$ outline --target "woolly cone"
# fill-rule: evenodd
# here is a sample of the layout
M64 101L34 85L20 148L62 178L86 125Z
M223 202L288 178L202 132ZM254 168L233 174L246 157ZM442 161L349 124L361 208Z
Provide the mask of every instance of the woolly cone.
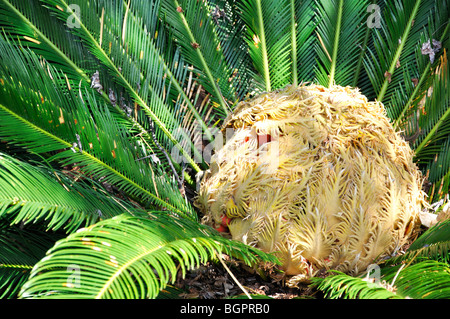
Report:
M322 269L335 269L353 274L363 271L378 258L393 254L401 248L419 224L418 216L424 202L424 194L421 190L422 176L413 162L413 153L409 146L393 128L386 116L383 104L369 101L354 88L336 86L328 88L317 85L302 85L260 95L253 99L241 102L224 123L223 133L232 128L234 134L212 158L210 168L202 180L196 204L204 214L204 222L218 228L227 226L232 238L269 252L277 254L287 275L295 275L290 283L306 280ZM224 215L230 223L223 226Z

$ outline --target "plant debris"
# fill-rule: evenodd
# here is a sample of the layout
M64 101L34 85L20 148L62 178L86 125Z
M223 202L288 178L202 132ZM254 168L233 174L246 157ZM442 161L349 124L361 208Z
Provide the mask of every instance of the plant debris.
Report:
M184 291L178 296L183 299L220 299L242 297L247 298L245 294L220 263L209 262L187 273L183 280L180 273L174 286ZM276 299L282 299L303 298L310 297L313 293L312 289L305 285L299 288L293 288L287 287L284 283L284 277L282 273L267 272L267 274L262 274L267 278L264 278L253 269L237 261L233 260L227 262L233 274L250 295L254 295L265 296Z
M430 63L433 64L435 59L435 54L441 49L442 45L440 41L433 39L432 40L430 44L430 40L422 44L421 53L424 55L428 55L430 59ZM432 46L431 44L432 42Z

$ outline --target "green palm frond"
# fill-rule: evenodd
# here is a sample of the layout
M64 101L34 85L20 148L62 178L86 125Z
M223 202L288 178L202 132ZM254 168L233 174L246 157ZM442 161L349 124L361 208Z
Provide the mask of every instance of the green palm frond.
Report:
M318 9L319 23L317 29L317 35L320 40L316 45L320 63L318 64L317 79L318 83L327 86L338 84L344 86L353 84L355 76L355 67L362 58L361 53L366 30L368 27L365 22L367 8L370 3L367 1L339 1L332 0L318 2Z
M229 20L225 19L223 24L228 28L233 28L236 24L241 25L241 37L246 43L240 43L240 47L248 48L248 57L252 63L246 62L247 72L253 75L253 86L247 91L253 94L253 90L264 91L281 88L289 84L297 85L301 82L313 81L317 54L313 47L316 40L313 34L317 21L315 14L315 1L293 1L283 0L281 1L242 1L237 3L232 1L227 2L230 9L227 13L227 17L231 16ZM238 21L230 19L238 17ZM243 72L239 70L237 74L239 75Z
M449 26L448 19L450 5L448 1L423 0L419 1L397 1L377 1L381 17L379 28L373 28L366 33L368 37L364 64L364 73L358 82L366 95L380 101L385 105L387 113L397 130L401 130L416 154L415 160L431 184L429 195L430 201L438 200L447 194L449 188L448 159L445 140L449 135L446 127L448 111L448 89L446 72L447 68L447 53L443 45L448 39ZM432 60L431 55L423 53L422 49L427 42L442 48L434 50L435 55ZM372 85L367 85L367 78ZM438 76L435 72L443 74ZM432 89L436 86L436 92Z
M202 74L199 78L200 83L211 93L225 115L229 113L230 109L227 101L233 101L236 99L234 89L227 80L232 76L232 71L227 65L222 52L212 17L209 13L208 8L203 1L190 1L162 0L161 12L163 17L168 24L176 42L181 48L186 61L194 66Z
M238 4L241 11L241 19L247 24L247 40L250 55L257 70L262 76L262 83L265 90L270 91L273 89L283 87L291 82L291 74L292 64L290 52L290 45L292 29L290 27L294 20L291 19L291 12L296 8L290 7L289 1L243 1Z
M418 262L424 259L430 259L448 263L450 260L450 220L445 220L433 226L423 233L418 239L414 241L406 251L405 254L394 257L384 261L384 264L389 265L397 264L401 262L409 262L411 263Z
M414 249L415 250L409 249L407 250L404 255L397 256L389 259L384 262L386 264L395 264L401 261L409 262L414 263L420 262L421 260L428 259L434 260L442 262L450 262L450 240L433 243L425 244L420 248Z
M105 9L104 25L115 34L122 37L122 46L126 47L128 55L140 60L138 64L141 71L140 78L140 83L144 82L144 74L149 79L149 85L151 93L163 96L162 85L165 84L164 88L169 91L166 94L165 105L170 105L170 99L180 100L179 105L184 105L194 117L196 122L204 132L207 138L211 140L212 136L208 127L188 96L183 88L187 77L188 67L186 66L182 56L174 48L164 31L164 25L160 24L158 18L156 9L159 5L159 2L136 3L136 5L129 3L120 14L124 15L124 20L120 23L107 16L108 12L113 12L117 14L117 10ZM158 80L159 76L168 78L168 84ZM149 15L144 12L152 13L150 18L144 20L138 17ZM181 115L187 112L180 114L181 108L174 109L174 114ZM108 6L109 1L106 1L99 6ZM118 25L123 25L123 29L118 30ZM164 75L159 74L162 68ZM149 21L157 22L150 25ZM122 72L127 72L125 71L122 66Z
M0 199L0 218L5 218L12 224L19 224L38 223L42 226L46 225L47 229L57 230L63 228L68 234L79 228L93 224L101 219L110 218L116 215L118 209L128 210L132 209L129 205L111 197L100 186L93 183L90 189L87 183L74 182L65 175L49 168L33 166L25 162L19 161L5 154L0 153Z
M139 198L144 203L154 203L180 214L187 214L192 217L193 210L174 189L173 183L164 177L155 178L151 167L137 160L140 156L132 153L134 147L129 142L128 134L119 127L106 106L99 105L88 89L79 88L78 92L66 83L66 78L48 65L44 67L32 52L21 55L10 46L0 42L0 52L14 58L0 69L2 76L11 80L4 82L0 99L0 136L3 140L20 145L35 153L42 154L56 152L49 160L57 161L64 165L77 164L87 176L103 177L105 182L115 185L130 196ZM36 72L33 76L27 72L25 65L32 67ZM60 84L62 88L54 85L54 81ZM35 105L43 105L36 109ZM18 133L17 127L22 128Z
M450 267L448 263L443 263L433 260L427 260L401 268L403 267L401 265L386 269L382 269L382 278L388 282L392 283L395 280L394 284L397 290L396 293L405 297L408 297L416 299L446 299L450 298Z
M346 274L337 272L323 279L315 278L312 283L330 298L369 299L395 299L399 298L430 299L447 299L450 295L450 268L448 263L450 243L449 238L449 229L450 221L447 220L434 226L421 235L408 249L405 254L393 257L369 268L369 273L365 273L358 277L352 277ZM378 268L378 273L372 271Z
M136 46L130 45L124 40L126 35L121 33L126 30L125 26L121 29L113 26L114 22L110 23L112 16L125 19L125 11L121 11L123 7L122 3L110 6L100 2L93 9L86 1L72 1L68 3L63 0L43 0L59 19L66 21L73 16L80 26L71 29L76 36L80 37L93 54L107 70L110 77L125 90L125 91L155 124L170 145L165 145L170 149L171 145L177 147L180 153L196 171L201 170L187 150L182 147L177 137L173 135L173 131L182 126L164 100L164 64L161 64L161 60L151 52L152 46L140 47L142 50L133 55L128 53L127 48L136 49ZM81 19L72 9L73 4L80 8L80 14L85 18ZM141 63L144 57L150 61L146 64ZM128 23L127 21L119 20L119 24ZM147 34L147 38L152 36ZM121 31L116 33L113 31ZM182 135L179 139L186 135Z
M65 72L68 78L75 83L91 83L91 77L96 70L100 70L101 82L105 87L114 88L115 84L107 77L102 75L108 72L73 34L65 31L64 23L51 15L49 11L44 9L38 1L24 1L6 0L0 2L1 13L0 18L4 31L11 41L25 45ZM154 153L165 163L165 158L156 145L146 126L146 121L137 122L135 116L131 116L117 103L114 109L122 117L117 119L131 131ZM106 89L99 92L105 101L110 102ZM152 10L146 5L146 16L151 15ZM173 164L181 173L181 166L173 160ZM192 184L189 176L185 175L186 181ZM61 32L55 32L59 27ZM154 16L150 21L155 21Z
M291 39L292 47L292 59L293 63L292 76L292 84L295 85L300 84L300 82L312 82L315 78L314 71L317 66L317 53L313 48L318 39L314 36L314 32L317 25L318 20L315 15L315 11L314 0L308 1L291 1L291 18L294 12L294 21L291 21L291 38L295 33L295 38Z
M70 77L80 79L86 83L90 83L90 79L89 74L95 73L95 60L92 54L86 51L82 43L76 40L76 37L67 32L63 23L51 15L49 11L42 7L38 1L28 0L24 1L18 0L2 0L0 3L0 22L2 26L2 33L5 33L11 41L17 42L34 50L38 54L43 56Z
M381 1L381 27L372 29L372 38L373 46L368 48L368 54L364 62L367 73L373 87L376 100L383 102L391 119L398 120L399 115L406 112L411 105L423 92L423 86L418 85L419 89L414 89L414 77L421 83L426 79L429 69L429 57L421 54L421 48L424 42L431 40L430 37L441 40L445 35L445 24L448 18L448 6L447 2L429 0L413 1Z
M380 278L368 277L353 277L346 274L340 273L323 278L314 278L313 283L317 288L325 293L328 298L335 299L403 299L407 298L422 299L448 299L450 296L450 268L448 264L432 260L428 260L407 266L402 265L381 269Z
M420 41L415 49L415 57L404 69L403 74L404 88L399 87L392 96L391 113L394 119L394 128L403 128L408 131L407 121L411 119L407 115L414 115L414 113L420 106L420 101L429 89L433 71L439 60L439 55L445 55L442 49L448 47L444 45L449 38L449 34L450 26L448 22L448 16L450 8L450 4L447 0L436 4L430 13L426 31L422 32ZM429 55L422 53L422 46L428 42L433 43L433 40L437 40L443 46L435 54L434 63ZM417 116L413 116L413 120L417 120ZM410 125L414 131L416 126Z
M363 278L350 276L340 272L334 272L336 273L324 278L313 278L312 285L325 294L327 298L334 299L401 299L403 298L382 285L371 284Z
M274 258L244 244L225 239L210 229L188 220L175 218L155 212L147 219L121 215L101 222L59 241L33 269L29 279L21 291L21 298L154 298L167 284L175 281L179 266L183 276L187 270L197 267L203 262L214 259L223 252L240 258L248 264L253 264L260 259L274 262Z
M38 261L44 257L47 250L58 240L63 236L36 229L31 229L27 227L17 226L11 227L4 218L0 218L0 298L17 298L21 286L25 283L28 278L32 268Z
M415 241L411 245L408 250L411 251L422 248L428 245L428 246L434 244L442 242L450 242L450 220L446 220L437 224L430 228L425 232Z
M255 82L254 84L255 71L250 57L247 52L245 43L243 42L246 32L245 22L241 19L240 13L235 1L221 0L214 0L208 2L213 20L216 25L216 30L219 43L225 60L229 68L232 72L228 81L232 86L236 94L236 98L240 100L244 99L249 93L255 90Z
M426 179L425 187L430 203L442 200L450 191L450 111L448 86L449 0L204 0L200 1L178 0L0 0L0 226L0 297L15 298L23 283L22 298L155 297L174 280L178 271L183 273L223 252L252 264L260 260L275 260L255 249L220 237L218 233L197 223L199 218L190 201L195 195L195 174L208 169L208 153L221 124L237 103L256 94L306 82L356 87L371 100L382 102L393 125L406 139L415 153L414 159ZM331 298L449 298L449 257L448 222L442 222L421 235L403 254L378 262L381 272L379 285L371 285L363 276L354 278L340 273L315 281L316 287ZM370 25L371 9L380 14L380 25ZM434 56L422 50L428 43L435 49ZM42 258L59 236L69 236L60 241ZM81 288L77 286L76 274L81 274Z
M439 199L448 194L450 182L450 154L449 150L450 142L450 101L449 92L450 78L449 65L445 55L442 64L437 70L430 87L432 93L430 97L426 96L424 105L416 110L421 118L416 118L418 129L420 133L413 145L415 150L416 161L426 172L429 181L434 185L429 196L433 199Z

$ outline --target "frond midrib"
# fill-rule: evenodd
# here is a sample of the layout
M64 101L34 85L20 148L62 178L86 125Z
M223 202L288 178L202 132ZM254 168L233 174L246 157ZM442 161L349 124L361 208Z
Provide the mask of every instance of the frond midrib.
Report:
M142 193L144 193L152 199L158 204L184 216L187 214L181 211L170 204L164 201L152 193L123 174L107 164L103 162L96 157L83 150L80 152L91 161L95 162L99 165L103 167L107 170L120 178L137 189ZM41 128L17 114L13 112L6 107L0 104L0 108L2 109L14 117L40 134L42 134L51 139L56 141L57 143L61 144L61 149L67 148L71 148L72 146L70 143L47 131ZM78 148L77 146L77 150L80 151Z
M85 82L90 84L91 80L84 70L81 69L63 52L44 34L25 16L10 3L6 0L3 0L8 7L10 7L19 17L23 21L33 29L39 37L47 43L69 66L79 74ZM132 122L134 126L138 127L139 131L142 136L146 136L147 140L152 140L148 132L143 128L141 124L132 117L127 117L124 112L118 107L115 109L126 119ZM100 94L104 100L109 102L109 98L106 93L102 91ZM190 176L186 176L186 181L192 184Z
M208 65L202 52L201 53L201 48L196 48L195 50L200 61L202 65L203 70L205 73L209 81L209 84L213 86L213 89L217 97L219 104L227 116L229 113L228 107L226 104L223 96L219 88L217 83L214 78L209 66ZM198 43L194 36L189 25L183 12L178 12L184 27L190 39L191 43ZM180 6L177 0L173 0L174 6L174 10Z
M81 69L68 57L44 34L25 16L7 0L2 0L19 18L33 29L35 33L51 47L68 65L70 65L87 83L91 82L89 78L82 69Z
M339 3L335 33L333 49L331 60L331 65L329 77L330 78L328 87L329 86L330 87L335 84L334 83L335 79L334 79L336 68L339 43L340 33L342 21L343 8L344 4L343 1L345 0L340 0Z
M101 299L105 294L116 278L122 274L125 270L135 263L145 259L145 257L155 253L156 252L171 246L175 242L183 241L184 243L188 239L180 238L182 239L177 239L173 241L167 242L144 252L134 257L124 264L117 269L103 286L100 290L95 296L95 299ZM198 237L189 238L189 241L197 242Z
M413 20L415 19L421 3L421 0L417 0L415 4L404 31L401 38L399 40L399 45L392 60L387 72L393 75L396 68L397 62L399 59L405 45L406 41L408 37L413 24ZM390 80L386 77L383 82L383 84L377 96L376 101L382 102L383 99L389 84Z
M156 53L158 57L158 61L162 64L164 72L166 73L170 81L175 87L177 91L182 97L188 106L188 107L193 114L196 119L201 126L208 139L212 141L214 139L212 134L195 107L189 98L186 93L182 88L180 84L175 77L164 59L155 47L151 49L153 49ZM136 17L134 13L128 9L130 3L126 4L124 1L123 5L126 6L127 14L132 17L133 21L137 24ZM155 43L150 42L152 46ZM124 26L126 23L124 21Z
M120 79L122 83L124 83L129 92L134 96L140 106L144 108L147 113L152 119L155 123L164 133L179 150L184 157L188 160L190 164L197 172L202 171L199 167L191 157L180 144L173 136L172 134L155 114L147 104L140 96L124 76L118 69L115 63L113 62L86 27L85 25L78 15L76 15L65 1L66 0L61 0L61 3L69 10L73 13L74 17L84 32L84 34L88 36L91 42L95 47L101 53L108 65L112 68L114 72Z

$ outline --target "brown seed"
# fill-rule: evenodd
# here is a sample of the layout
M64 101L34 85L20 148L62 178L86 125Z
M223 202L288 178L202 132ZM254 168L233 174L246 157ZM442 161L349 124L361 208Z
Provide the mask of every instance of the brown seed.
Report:
M182 13L183 11L182 7L180 6L178 6L176 10L178 11L176 12Z
M194 42L192 42L191 45L194 49L198 49L200 45L198 43Z

